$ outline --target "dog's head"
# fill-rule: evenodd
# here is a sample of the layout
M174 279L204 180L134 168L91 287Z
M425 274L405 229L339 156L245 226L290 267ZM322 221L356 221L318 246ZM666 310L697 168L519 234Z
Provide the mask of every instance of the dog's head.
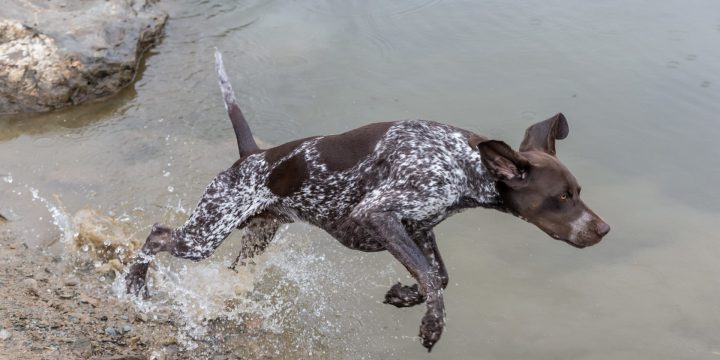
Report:
M579 248L596 244L610 231L610 227L580 199L581 188L574 176L555 156L555 139L565 139L569 131L567 121L561 113L528 127L518 153L504 142L495 140L485 141L478 144L484 166L498 181L498 189L506 210L538 227L552 237L566 242Z

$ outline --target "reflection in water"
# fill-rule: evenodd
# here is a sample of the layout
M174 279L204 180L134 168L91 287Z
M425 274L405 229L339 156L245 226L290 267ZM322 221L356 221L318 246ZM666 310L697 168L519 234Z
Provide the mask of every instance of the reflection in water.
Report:
M714 225L720 211L720 192L713 191L720 174L718 150L720 101L720 51L717 13L718 2L604 2L536 1L516 3L493 1L249 1L238 3L190 0L164 3L171 13L164 42L146 59L142 76L129 88L106 101L48 114L0 118L0 211L25 227L30 243L41 244L59 236L47 206L32 200L31 188L55 207L72 213L89 205L131 225L142 238L152 223L181 224L213 175L235 162L236 143L215 82L212 53L215 45L224 52L228 71L256 135L274 145L303 136L341 132L368 122L418 117L451 123L517 145L527 125L560 111L567 115L571 130L568 139L558 143L558 155L579 179L585 199L614 229L600 245L580 251L549 239L533 227L504 214L480 210L469 211L444 222L436 231L452 282L446 293L447 330L431 356L447 358L619 359L712 358L719 352L720 242ZM319 230L297 224L287 228L255 266L236 274L223 267L234 258L239 236L231 237L211 259L197 264L161 256L153 279L157 295L145 304L147 311L173 311L185 324L179 338L188 347L207 336L227 333L248 314L259 314L266 335L257 341L264 355L291 358L417 358L425 356L415 337L423 308L397 309L379 303L386 290L396 281L411 282L403 268L387 254L367 254L346 250ZM237 336L223 346L244 344Z

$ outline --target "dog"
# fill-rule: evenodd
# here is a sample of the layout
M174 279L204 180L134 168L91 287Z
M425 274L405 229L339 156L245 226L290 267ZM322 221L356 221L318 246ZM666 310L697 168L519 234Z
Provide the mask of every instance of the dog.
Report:
M513 215L536 226L552 237L579 248L597 244L611 228L580 199L581 188L574 176L556 157L555 141L567 137L569 130L566 118L560 113L527 128L518 152L502 141L489 139L469 131L432 121L410 120L370 124L338 135L307 137L264 150L257 146L235 97L223 65L221 54L215 50L216 70L227 111L235 131L240 157L232 166L215 177L185 224L176 229L156 224L125 276L128 293L148 295L145 279L149 264L158 252L166 251L177 257L198 261L209 257L234 229L245 229L241 252L232 267L262 252L272 239L281 224L304 221L322 228L348 248L368 252L389 251L410 273L417 283L411 286L395 283L385 295L385 303L402 308L426 303L426 312L421 322L419 335L423 346L430 352L443 333L445 321L443 291L448 283L448 274L437 246L433 228L451 215L475 207L493 208Z

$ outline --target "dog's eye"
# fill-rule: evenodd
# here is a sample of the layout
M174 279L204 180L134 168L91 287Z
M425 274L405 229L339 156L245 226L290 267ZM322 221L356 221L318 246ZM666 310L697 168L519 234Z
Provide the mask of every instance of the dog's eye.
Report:
M567 192L564 193L560 195L560 199L564 201L565 200L566 200L572 196Z

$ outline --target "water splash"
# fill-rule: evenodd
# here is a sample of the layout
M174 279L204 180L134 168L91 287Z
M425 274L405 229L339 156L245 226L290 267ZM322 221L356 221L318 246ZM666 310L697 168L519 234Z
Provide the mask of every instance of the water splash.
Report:
M67 244L71 243L76 234L76 230L70 218L70 217L62 207L57 206L45 198L39 195L39 190L24 184L24 188L30 191L33 202L38 201L44 205L52 217L52 223L57 227L60 232L60 243Z
M348 287L335 264L327 259L325 255L311 250L313 240L310 236L291 233L285 226L279 233L266 252L255 259L255 264L238 268L236 272L228 269L229 260L216 255L201 263L195 263L173 258L165 254L157 256L148 275L148 285L151 290L151 297L146 300L125 294L124 276L119 276L113 285L114 292L119 297L133 302L139 310L148 314L171 313L179 329L175 339L184 350L195 350L200 342L217 341L218 331L244 325L249 316L259 322L255 330L263 334L255 340L261 354L268 355L291 352L303 358L318 356L329 351L329 343L343 334L342 327L337 321L339 311L335 309L326 291L328 287L342 289Z

